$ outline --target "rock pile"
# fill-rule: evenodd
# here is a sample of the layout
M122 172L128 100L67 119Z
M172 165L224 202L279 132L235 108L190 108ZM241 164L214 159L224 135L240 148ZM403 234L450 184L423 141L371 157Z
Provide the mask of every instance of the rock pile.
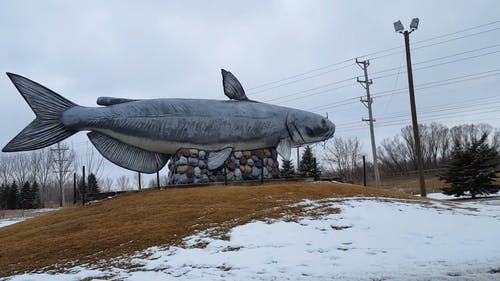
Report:
M264 179L279 178L279 173L277 157L277 153L275 149L261 149L250 151L236 151L232 152L227 161L226 167L227 181L258 180L261 178L261 173L263 173ZM171 175L171 184L178 184L204 183L213 182L224 182L224 166L210 172L207 167L207 160L210 152L194 149L180 149L169 163L169 168Z

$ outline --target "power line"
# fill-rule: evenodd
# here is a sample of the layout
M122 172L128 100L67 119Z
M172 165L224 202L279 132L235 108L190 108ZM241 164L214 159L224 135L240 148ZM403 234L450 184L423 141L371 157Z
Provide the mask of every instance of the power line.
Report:
M352 67L354 65L347 65L345 66L333 69L323 72L313 75L294 80L271 87L260 90L255 92L251 92L251 90L248 91L250 91L249 95L253 95L252 96L267 92L267 91L281 87L293 84L309 79L317 77L336 71L344 69L348 67Z
M268 100L264 100L264 102L270 102L312 91L333 85L342 83L351 80L353 80L357 77L351 77L344 79L325 84L320 86L300 91L290 94L273 98ZM416 71L440 66L453 63L477 58L493 54L500 53L500 50L496 50L494 51L485 53L466 57L444 62L430 65L412 69ZM434 61L442 60L448 58L459 56L464 54L471 53L484 50L489 49L500 46L500 44L495 44L489 46L478 48L457 53L445 56L438 57L414 63L416 65L428 63ZM381 79L401 74L400 67L395 68L391 68L371 73L376 74L387 72L398 69L398 73L388 74L374 77L373 79ZM346 87L344 86L336 88L329 89L316 93L297 98L287 100L287 102L323 93L331 92L333 90L337 90ZM406 74L406 71L402 72Z
M445 115L437 115L429 117L430 116L425 116L419 123L441 121L447 118L455 118L458 116L455 114L447 114ZM403 125L407 125L411 122L410 118L405 120L401 120L389 122L380 122L377 124L377 128L388 127L399 126ZM343 132L358 131L362 131L366 130L366 127L357 127L351 126L344 129L340 126L337 127L337 132L341 131ZM475 116L493 113L497 112L496 108L488 111L481 110L479 113L471 113L470 116ZM481 119L487 121L491 121L491 117L490 119ZM467 119L467 121L471 122L471 119Z
M349 62L354 61L355 57L353 57L324 66L316 68L293 75L289 76L276 80L257 85L247 89L250 91L272 85L296 78L319 71L323 70ZM416 45L441 38L450 36L464 32L473 30L496 24L500 22L499 20L495 20L487 23L475 26L444 34L430 38L422 40L416 41L412 44ZM394 50L400 49L404 46L400 45L400 46L384 49L359 56L356 57L358 58L370 57L379 54ZM460 38L454 38L450 40L452 41L457 40L468 37L476 35L481 33L476 33ZM485 31L481 32L483 33L490 32L499 28ZM429 47L430 45L418 47L416 49L420 48ZM442 42L438 44L446 43ZM394 53L388 55L394 55ZM396 53L401 53L401 51Z
M305 95L295 98L286 100L287 102L312 96L324 93L330 92L355 85L356 84L347 84L349 85L345 85L320 91L320 92L313 93ZM264 102L270 102L283 99L284 98L298 95L318 89L326 87L325 85L318 87L301 91L271 99L267 100L264 100ZM326 84L329 85L334 85L342 83L348 81L352 80L356 77L351 77L353 78L350 78L339 81L332 83Z
M500 50L495 50L497 51L494 51L478 55L457 59L445 62L435 64L421 67L413 69L415 71L436 67L461 61L468 60L481 57L488 55L499 53L500 53ZM389 74L375 77L372 79L380 79L389 77L397 75L397 74L393 73L395 74ZM403 72L406 73L406 72L407 71Z
M473 80L485 78L497 75L499 75L500 68L488 71L482 72L461 76L445 79L428 82L416 85L416 90L424 90L447 85L465 82ZM354 97L335 102L326 104L307 109L308 110L315 110L315 111L338 107L347 105L357 103L358 97ZM394 94L399 94L406 93L408 88L406 87L393 90L388 90L379 92L371 95L374 98L379 98Z
M449 39L442 41L430 44L417 47L411 48L412 51L429 47L446 43L466 38L494 31L499 30L500 30L500 27L496 28L495 28L484 31L479 32L462 36L454 38ZM370 60L375 60L395 55L403 53L405 51L398 51L396 52L391 53L384 55L383 55L376 57L370 58Z
M495 69L491 70L477 73L460 76L439 80L423 83L416 85L420 90L430 88L457 83L478 79L484 78L500 74L500 69ZM405 88L401 88L394 90L383 91L373 94L374 97L380 97L385 96L392 93L399 93L408 89L406 86ZM452 81L456 79L458 81Z
M495 45L491 45L484 47L478 48L457 53L440 57L430 59L413 63L413 65L417 65L426 63L438 60L440 60L457 56L461 55L475 52L484 50L489 49L500 46L500 44L493 44ZM371 73L374 74L378 74L395 70L399 70L401 66L399 67L395 67L378 71Z
M444 109L437 109L425 111L421 111L420 115L428 118L431 117L454 117L458 114L466 113L471 114L475 112L484 113L491 113L496 112L496 110L500 101L494 101L496 102L483 103L474 105L466 106L452 107ZM397 124L402 124L406 123L410 121L407 117L407 113L402 115L392 115L379 118L378 124L382 125ZM337 128L342 128L345 126L350 126L346 129L350 129L367 128L364 126L352 126L353 122L337 124ZM446 112L447 111L454 111L452 112ZM384 127L382 126L377 126L378 127Z
M326 69L335 66L340 65L344 63L354 60L351 58L345 60L334 63L321 67L307 71L294 75L289 76L278 80L265 83L249 88L248 89L249 91L267 86L281 82L299 77L305 75L318 71Z

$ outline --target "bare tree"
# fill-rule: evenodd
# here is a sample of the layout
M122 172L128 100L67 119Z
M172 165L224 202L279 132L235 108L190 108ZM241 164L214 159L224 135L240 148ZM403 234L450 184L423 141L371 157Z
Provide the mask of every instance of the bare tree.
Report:
M13 178L19 185L21 185L25 182L29 180L30 168L30 159L29 154L25 153L15 153L11 159L12 162L10 166Z
M381 166L384 171L392 173L406 172L410 169L408 165L411 160L410 153L406 145L402 142L398 136L395 136L392 140L387 138L383 140L381 145L378 149L379 153L379 159L382 165Z
M113 190L113 186L114 180L112 179L113 178L107 177L103 179L102 178L101 183L102 191L105 192L111 192Z
M130 190L131 190L130 184L130 180L127 176L123 175L116 180L116 185L118 189L123 191Z
M47 197L47 190L49 183L54 181L55 174L53 172L53 161L51 152L49 148L44 148L33 153L32 156L36 159L31 162L35 165L37 165L36 172L33 173L33 177L38 183L40 187L40 200L44 205Z
M64 195L63 188L68 180L72 176L75 159L75 153L73 149L70 149L68 145L64 143L57 143L57 148L52 149L53 157L53 167L59 187L60 196L59 201L59 205L62 207L64 204Z
M360 164L362 156L362 147L358 138L357 137L345 139L338 137L334 137L325 147L325 151L322 160L333 170L346 180L353 181L358 177L358 168Z
M0 158L0 178L2 183L6 185L10 184L10 182L12 179L12 167L11 169L12 163L12 157L1 153Z

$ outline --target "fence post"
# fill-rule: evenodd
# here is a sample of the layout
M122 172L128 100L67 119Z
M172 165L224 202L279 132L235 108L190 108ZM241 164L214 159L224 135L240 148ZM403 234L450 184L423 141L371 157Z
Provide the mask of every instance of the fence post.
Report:
M82 205L84 206L86 202L86 191L85 174L85 166L83 166L82 169Z

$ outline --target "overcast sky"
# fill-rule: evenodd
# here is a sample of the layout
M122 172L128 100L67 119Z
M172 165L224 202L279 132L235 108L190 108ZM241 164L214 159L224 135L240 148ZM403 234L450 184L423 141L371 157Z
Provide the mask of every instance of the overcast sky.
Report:
M363 75L362 71L354 62L354 58L370 59L369 74L374 83L371 89L374 99L373 108L377 143L396 134L402 126L411 124L404 57L403 36L394 32L393 22L400 19L407 28L412 18L420 17L419 29L411 34L417 106L421 123L439 122L450 126L463 123L487 122L500 128L500 113L494 112L500 104L500 96L496 84L500 77L500 1L488 1L281 1L244 1L0 1L0 71L20 74L40 83L81 105L94 106L98 96L142 98L192 98L225 99L221 84L220 69L225 68L237 76L251 99L322 113L328 112L330 118L338 127L336 135L342 137L357 137L362 141L365 152L370 156L369 129L360 119L367 116L366 108L356 100L365 93L354 77ZM1 107L0 112L0 143L2 147L34 118L34 114L5 75L0 80ZM70 138L76 149L84 149L88 142L84 133ZM294 78L257 88L262 85L289 77ZM106 169L113 170L109 161ZM375 74L388 69L394 70Z

